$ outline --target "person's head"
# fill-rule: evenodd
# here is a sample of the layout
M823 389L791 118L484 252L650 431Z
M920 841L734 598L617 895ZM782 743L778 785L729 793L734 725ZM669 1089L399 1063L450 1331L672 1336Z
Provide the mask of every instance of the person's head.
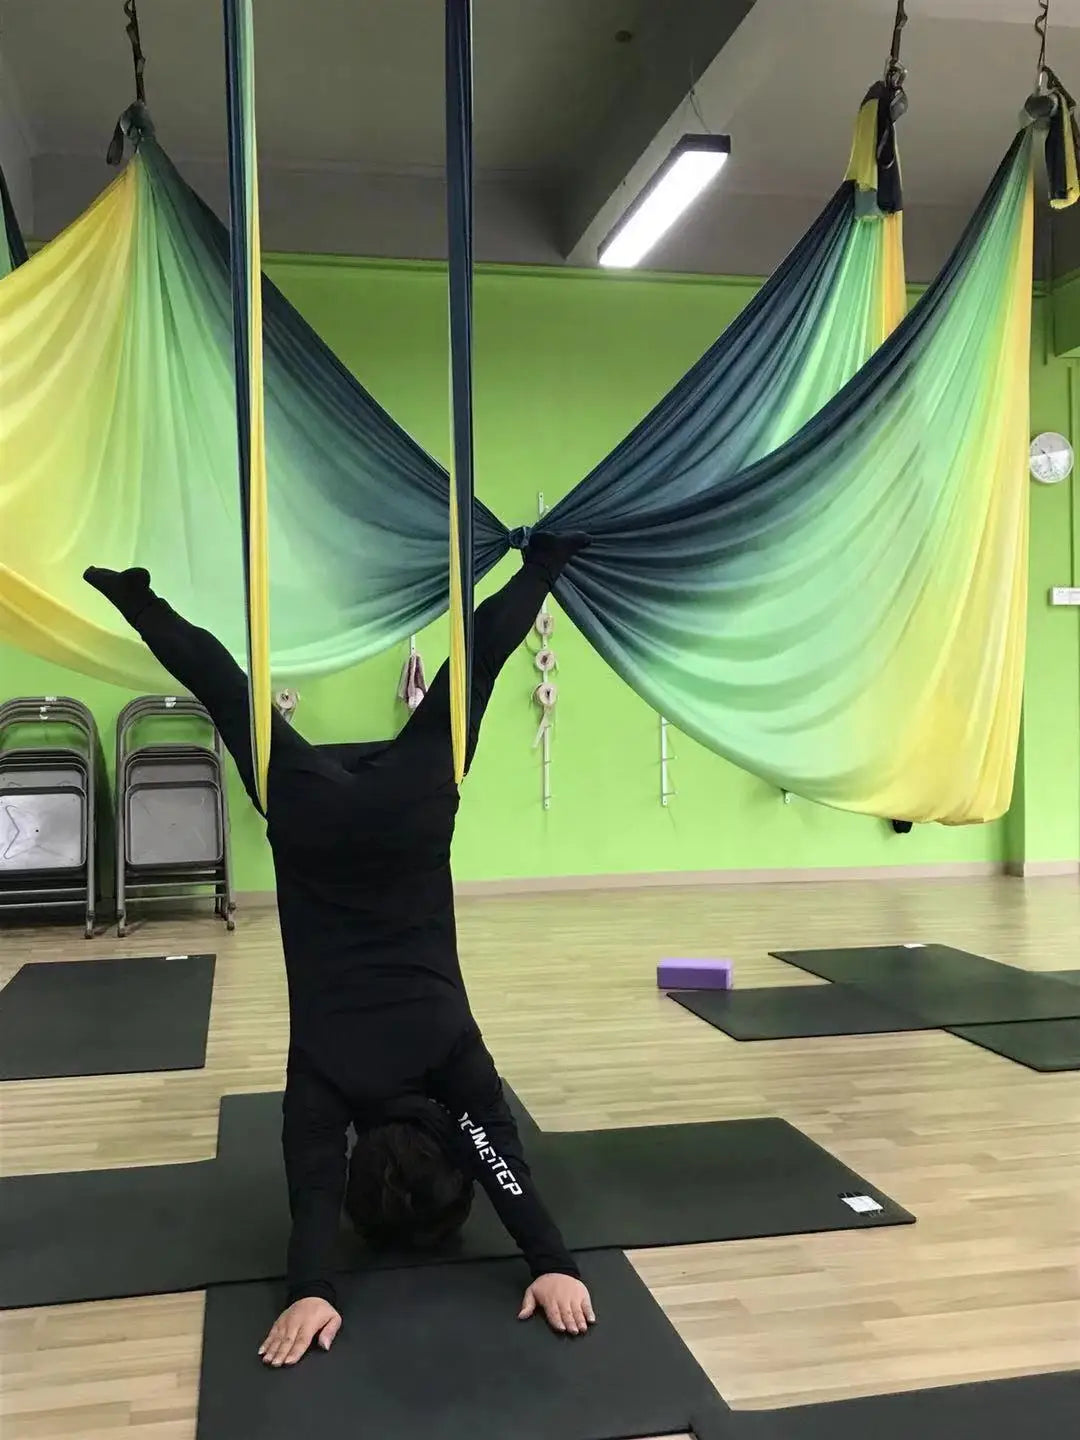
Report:
M360 1237L374 1249L433 1249L447 1241L460 1230L472 1209L473 1183L435 1132L411 1119L394 1119L359 1131L350 1159L345 1208Z

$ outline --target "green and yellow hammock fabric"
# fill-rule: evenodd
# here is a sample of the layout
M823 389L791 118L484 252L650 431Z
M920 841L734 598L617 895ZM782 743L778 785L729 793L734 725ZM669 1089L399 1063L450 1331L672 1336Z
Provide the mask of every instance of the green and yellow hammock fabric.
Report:
M1023 668L1028 336L1031 298L1032 130L1021 132L944 272L904 321L898 196L887 106L873 91L862 111L849 176L784 265L668 397L543 520L546 529L589 529L596 541L569 566L556 594L594 645L640 694L682 728L747 769L816 801L896 818L965 822L1000 815L1011 793ZM252 114L241 105L232 114L235 254L223 226L179 178L142 117L131 128L137 151L119 178L71 228L0 282L0 639L84 672L143 690L169 684L146 651L79 576L86 564L147 564L162 592L258 672L256 703L268 709L269 675L289 681L351 666L435 619L449 604L448 548L458 553L459 675L466 676L467 586L505 555L511 533L476 499L460 463L461 405L455 402L455 526L451 530L450 477L374 401L268 282L247 286L258 260ZM259 521L258 394L265 395L265 508ZM245 173L234 142L248 134Z
M168 683L145 648L79 576L86 563L146 564L178 608L216 631L239 659L247 654L242 536L245 518L236 481L237 422L229 235L180 178L139 113L127 121L136 152L123 172L84 215L0 286L0 448L0 637L72 668L139 689ZM384 412L265 278L262 314L273 671L283 681L353 666L435 619L447 608L448 476ZM782 268L694 369L718 414L727 418L733 456L757 455L788 437L851 377L877 345L892 305L881 226L855 219L854 185L846 181ZM507 550L507 531L484 506L474 501L474 575L485 574Z
M555 595L595 646L641 695L690 733L745 768L789 790L829 804L882 816L956 823L999 816L1009 805L1018 732L1026 624L1026 484L1033 223L1032 134L1026 129L1014 144L947 266L912 311L845 387L782 447L735 470L715 465L717 425L679 423L680 388L550 514L550 526L595 531L598 542L570 565ZM649 482L656 473L679 476L679 496Z

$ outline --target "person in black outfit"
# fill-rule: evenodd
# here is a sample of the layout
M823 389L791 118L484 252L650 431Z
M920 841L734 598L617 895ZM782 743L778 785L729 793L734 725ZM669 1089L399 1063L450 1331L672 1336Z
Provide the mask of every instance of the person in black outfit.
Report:
M292 1215L286 1308L259 1351L269 1365L294 1364L315 1340L327 1349L341 1325L332 1276L342 1204L373 1247L436 1246L450 1237L467 1217L475 1180L480 1182L532 1270L520 1318L542 1309L554 1329L581 1334L595 1318L587 1290L534 1186L497 1072L471 1012L457 954L450 851L460 796L453 775L448 665L443 665L424 700L392 742L311 745L273 712L266 813L287 974L291 1029L283 1112L283 1147ZM210 632L189 624L151 590L147 571L89 569L84 577L118 608L167 671L205 705L231 754L252 802L259 805L251 758L247 677ZM502 665L524 639L567 560L587 543L586 537L527 536L523 566L504 588L478 607L475 615L468 762L472 760L485 708ZM351 1158L346 1154L349 1123L358 1134Z

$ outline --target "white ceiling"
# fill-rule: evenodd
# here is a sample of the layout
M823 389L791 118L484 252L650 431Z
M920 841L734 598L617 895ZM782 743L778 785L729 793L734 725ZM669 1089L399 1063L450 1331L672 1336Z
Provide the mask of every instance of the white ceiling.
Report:
M681 132L701 127L684 97L693 72L706 125L732 134L732 158L717 188L685 223L679 254L708 256L707 237L728 197L741 196L757 215L766 198L801 206L830 194L845 168L853 118L865 88L883 72L896 0L552 0L474 0L477 169L480 175L530 197L519 217L542 216L544 254L558 231L563 252L591 264L597 240ZM282 212L294 204L288 180L327 174L438 178L443 161L443 0L256 0L259 148ZM1037 0L907 0L911 20L903 36L911 108L900 129L906 196L911 207L971 207L1008 143L1035 72ZM36 181L63 173L72 195L43 211L64 220L101 184L98 164L118 113L133 96L122 0L0 0L0 55L40 158ZM139 0L149 103L166 149L207 176L224 161L224 123L221 0ZM1080 94L1080 0L1051 0L1048 59ZM289 232L290 243L323 249L319 236ZM409 245L405 220L394 232L405 253L430 253ZM76 160L85 167L85 183L71 172ZM620 29L634 33L631 43L616 43Z
M258 0L255 14L260 146L268 166L344 166L401 173L436 170L442 163L442 0ZM634 75L650 61L634 43L616 44L617 30L639 31L644 15L662 13L665 0L475 0L476 162L483 172L524 172L556 177L579 164L591 134L617 101L632 109ZM799 194L818 190L821 176L813 158L831 150L840 116L848 123L854 92L877 74L887 49L895 0L760 0L744 26L755 28L760 84L733 111L721 95L715 102L748 164L730 172L732 185ZM906 127L905 153L914 178L916 157L931 167L928 191L939 194L978 165L979 137L1009 119L1034 68L1034 0L907 0L911 19L903 40L916 116ZM121 0L0 0L0 42L41 152L96 155L131 94L131 70ZM220 0L139 0L149 100L166 147L187 159L220 155L224 121ZM1080 0L1051 0L1051 61L1080 84ZM952 140L919 148L922 116L953 129Z
M255 37L259 140L263 160L270 166L344 165L400 173L435 169L443 163L443 0L257 0ZM547 173L565 168L579 139L607 110L636 62L633 46L615 43L615 31L634 27L656 0L477 0L474 25L476 164L486 172L519 171ZM121 0L0 0L0 43L43 153L96 154L106 144L117 115L132 98L132 69ZM220 155L225 134L221 0L138 0L148 102L166 148L190 160Z
M734 197L821 201L834 190L846 169L854 120L865 88L882 75L892 36L896 0L760 0L697 84L697 97L707 128L732 135L732 155L719 180L656 263L690 269L708 234L721 231ZM1025 98L1035 82L1038 41L1033 29L1035 0L908 0L909 23L902 35L910 108L899 128L906 208L942 210L940 237L927 262L939 263L1012 139ZM571 259L590 264L600 240L683 132L701 128L691 104L684 101L656 132L653 141L585 225L570 227ZM1080 0L1052 0L1048 60L1067 82L1080 88Z
M854 114L863 88L880 75L890 42L894 0L760 0L700 91L709 126L732 132L734 153L724 182L742 193L820 196L836 184L847 158ZM1024 100L1034 85L1038 42L1032 28L1033 0L909 0L910 21L902 37L910 108L899 129L906 198L913 204L967 203L980 194L1015 131ZM1053 0L1054 25L1047 57L1065 82L1080 86L1080 0ZM734 69L736 45L746 48L746 58Z

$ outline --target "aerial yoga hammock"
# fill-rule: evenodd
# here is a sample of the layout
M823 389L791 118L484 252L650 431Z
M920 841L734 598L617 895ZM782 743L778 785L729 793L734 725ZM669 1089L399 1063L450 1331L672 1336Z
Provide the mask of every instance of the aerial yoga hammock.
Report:
M555 593L585 633L635 689L679 726L749 770L814 800L891 817L969 822L1001 814L1011 792L1023 657L1028 331L1031 289L1032 125L1026 122L942 275L888 340L903 302L889 82L864 107L850 176L776 275L674 391L544 519L544 528L590 531L596 543L570 564ZM162 673L77 579L84 562L145 563L191 618L215 628L237 656L246 651L234 436L227 238L219 223L175 174L138 105L126 117L136 156L89 212L0 286L0 443L10 460L0 481L0 638L123 684L161 687ZM351 665L434 619L447 606L448 475L395 425L265 280L263 284L272 670L283 680ZM483 505L465 499L467 464L455 466L462 653L467 581L485 573L525 532L509 533ZM1059 203L1075 189L1075 139L1069 98L1047 71L1041 113ZM454 452L462 454L461 347ZM458 285L460 343L468 294ZM468 112L450 61L451 95ZM469 565L463 515L473 522Z
M0 418L6 457L1 536L26 536L32 543L0 550L9 571L0 588L9 637L62 662L137 687L163 683L145 649L129 641L66 571L96 554L123 564L142 558L191 617L214 626L237 657L245 653L235 458L232 308L228 233L179 177L156 142L146 111L136 104L123 119L136 153L119 179L0 296L0 328L7 360ZM447 608L447 473L400 430L267 281L263 283L274 671L287 679L351 666L434 619ZM754 423L787 437L851 376L903 311L898 229L855 221L855 182L845 182L810 233L710 356L715 370L728 370L726 393L753 401ZM478 503L473 513L475 573L482 574L505 553L508 532ZM59 434L47 412L62 394L67 424ZM859 136L876 123L876 99L860 115ZM64 531L47 523L58 506L68 519ZM142 503L153 476L153 506Z
M235 482L235 435L239 410L244 485L250 486L252 390L245 358L254 290L230 297L229 243L225 230L176 173L157 144L140 98L113 144L118 159L126 132L136 151L125 172L81 219L38 255L25 285L0 295L0 330L10 362L2 394L5 455L12 457L0 494L1 534L24 542L0 552L0 634L64 664L138 688L165 683L154 662L71 577L85 558L143 559L188 615L217 629L235 655L245 654L239 528L250 512L250 487L241 506ZM447 474L394 424L269 284L263 281L274 672L289 679L352 665L432 620L446 608ZM878 85L860 113L850 175L778 276L710 355L730 394L753 402L743 436L785 438L855 371L902 314L904 292L898 213L879 224L856 221L856 198L877 196L877 135L891 158L890 107ZM232 203L240 278L254 247L250 41L243 8L232 7L229 45ZM461 566L464 580L485 573L506 550L507 532L483 505L458 505L474 519L474 570ZM447 88L450 173L469 148L455 138L455 118L469 113L453 83ZM58 433L47 412L56 396L64 396L65 428ZM234 335L241 347L238 403L231 395ZM899 205L892 158L882 189ZM141 52L136 50L137 88L141 97ZM59 512L67 517L63 530L48 523ZM453 81L454 35L447 33Z

